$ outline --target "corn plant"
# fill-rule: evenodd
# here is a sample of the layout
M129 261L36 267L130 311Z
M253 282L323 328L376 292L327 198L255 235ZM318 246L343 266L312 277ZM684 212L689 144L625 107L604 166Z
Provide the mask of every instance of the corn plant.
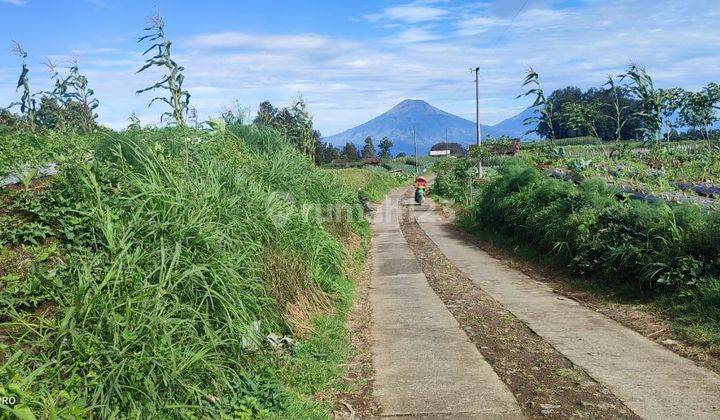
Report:
M663 96L659 90L655 88L653 81L651 77L644 68L640 67L635 64L631 64L625 73L619 76L621 82L627 79L629 82L628 87L630 91L640 102L640 109L634 112L634 116L642 122L642 126L639 130L643 137L652 141L659 142L661 135L663 120L663 114L664 105Z
M315 151L315 138L313 134L313 125L312 118L309 113L306 105L303 99L299 98L293 105L291 110L295 124L293 128L293 137L300 151L308 157L314 157Z
M94 90L89 88L87 77L79 73L77 60L73 60L68 78L68 83L70 88L69 97L80 105L80 118L81 128L83 132L88 133L92 132L96 125L95 121L97 117L95 110L99 105L98 99L94 97Z
M613 121L615 128L615 142L620 143L623 128L629 122L628 113L629 106L621 104L621 90L625 88L617 83L612 75L608 75L608 81L602 86L607 86L607 91L612 102L608 105L612 108L609 117Z
M142 128L140 119L136 112L133 111L128 118L128 120L130 123L127 128L127 130L139 130Z
M18 105L21 112L24 116L27 124L31 131L35 129L35 120L36 102L31 92L29 82L29 69L26 60L28 55L25 49L18 43L14 42L11 48L11 52L17 55L21 58L22 66L22 70L16 87L16 91L22 87L22 95L20 101L11 103L8 107L8 109Z
M525 119L525 125L536 124L535 129L529 130L526 134L533 132L540 134L539 128L542 124L546 125L548 129L548 136L551 142L554 142L556 138L553 124L555 116L552 102L546 98L540 82L539 75L533 68L529 68L526 77L522 86L530 85L534 87L525 93L517 96L517 98L534 95L535 99L533 105L535 114L539 116L532 116Z
M161 120L165 117L172 118L177 125L185 126L185 115L189 110L190 96L188 91L183 89L184 76L183 74L184 68L176 63L171 54L171 42L167 37L164 30L165 24L163 19L158 12L151 20L148 27L144 29L148 34L139 38L138 42L148 41L154 43L143 52L143 57L155 49L155 55L146 59L144 65L136 73L140 73L154 66L165 68L166 74L162 80L149 87L138 90L137 94L158 89L164 89L168 91L169 97L158 96L152 99L148 105L149 108L155 101L161 101L170 106L172 110L162 114Z
M71 113L76 107L77 122L80 130L85 133L90 133L95 129L97 116L95 109L99 106L99 102L94 96L94 90L88 87L88 80L86 76L80 74L77 60L73 59L67 75L61 76L56 66L50 59L45 62L51 74L51 78L55 81L55 86L52 92L46 92L52 98L56 99L64 108L67 113Z
M570 103L566 104L560 117L568 127L575 131L582 131L587 130L590 134L596 138L600 138L597 128L597 123L604 117L601 113L600 108L597 102L591 102L589 103Z

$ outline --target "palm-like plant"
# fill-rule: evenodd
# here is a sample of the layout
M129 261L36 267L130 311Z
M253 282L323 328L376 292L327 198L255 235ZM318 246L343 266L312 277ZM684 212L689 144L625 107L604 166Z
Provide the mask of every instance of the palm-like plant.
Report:
M184 76L182 72L186 70L174 61L171 54L171 42L167 37L164 30L165 24L163 19L158 12L151 20L148 27L144 29L148 34L139 38L138 42L148 41L153 43L148 49L143 52L143 56L156 49L156 54L146 60L144 65L135 73L140 73L154 66L166 68L166 74L162 80L149 87L138 90L137 94L157 89L164 89L168 91L169 97L158 96L151 100L148 107L156 101L164 102L171 107L171 111L163 113L162 117L171 117L178 125L185 126L185 115L189 109L190 95L188 91L183 89Z
M546 98L540 82L539 75L533 68L529 68L526 77L522 86L532 86L532 88L523 94L517 96L517 98L525 96L536 96L532 106L536 115L529 117L524 120L525 125L535 124L534 130L530 130L525 134L533 132L540 134L539 126L543 123L548 127L549 139L553 144L556 138L553 124L555 116L552 102Z

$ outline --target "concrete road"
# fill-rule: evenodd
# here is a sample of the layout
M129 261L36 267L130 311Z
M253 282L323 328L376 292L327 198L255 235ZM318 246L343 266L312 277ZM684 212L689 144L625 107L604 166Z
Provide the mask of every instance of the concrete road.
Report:
M471 342L454 318L428 284L400 230L401 198L404 191L399 190L392 193L376 212L373 223L373 244L374 266L370 297L373 311L372 352L375 372L374 396L379 403L383 417L472 419L479 418L523 418L520 408L512 394Z

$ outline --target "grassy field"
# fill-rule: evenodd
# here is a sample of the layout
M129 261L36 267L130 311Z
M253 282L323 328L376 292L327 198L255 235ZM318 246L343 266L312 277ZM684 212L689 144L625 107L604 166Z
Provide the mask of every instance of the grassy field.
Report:
M720 351L720 214L712 199L689 192L678 194L679 200L643 200L641 194L632 196L619 190L618 185L628 184L646 192L677 191L676 181L713 182L720 171L718 150L704 147L690 151L671 147L639 145L621 151L612 157L592 157L599 148L613 145L564 145L586 151L582 158L567 157L556 149L537 147L524 151L518 158L488 158L485 163L496 164L482 182L474 181L473 160L450 160L434 165L438 175L432 193L454 200L465 209L462 225L486 237L503 237L502 242L511 248L520 246L538 255L545 255L544 262L560 267L581 278L590 286L611 290L629 297L653 301L657 310L672 319L677 332L691 342L707 346L714 352ZM550 170L564 174L564 181L548 175Z
M349 172L320 170L271 130L242 127L222 133L184 129L159 129L52 138L53 149L29 164L49 159L61 163L59 176L0 191L0 343L0 395L16 395L19 403L0 417L144 417L325 418L332 408L332 390L339 385L350 349L345 333L345 319L353 297L352 265L362 264L369 233L356 187L362 188L370 199L377 199L404 180L379 171L355 170ZM2 163L7 170L18 166L23 154ZM18 141L14 138L0 141L4 151ZM21 152L32 156L33 144L24 144Z

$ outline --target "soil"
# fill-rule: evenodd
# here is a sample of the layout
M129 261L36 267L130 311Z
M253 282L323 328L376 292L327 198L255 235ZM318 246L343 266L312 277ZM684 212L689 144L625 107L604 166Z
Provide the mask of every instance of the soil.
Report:
M566 272L556 268L524 260L514 254L509 250L492 244L477 237L454 225L451 229L460 237L474 244L509 267L519 270L533 279L550 285L556 293L572 299L604 315L654 341L682 356L694 361L699 365L714 371L720 374L720 354L714 349L691 343L684 339L673 330L671 320L665 317L649 304L645 303L630 303L615 301L612 297L587 291L578 286L578 281ZM452 209L443 206L440 213L449 220L454 217Z
M27 190L34 191L42 191L48 189L51 185L55 177L56 176L46 176L32 180L28 186ZM11 184L1 188L0 189L4 189L7 191L21 191L26 189L21 182L16 184Z
M639 418L607 389L593 379L583 370L572 363L477 286L449 261L413 219L412 220L406 207L401 224L402 232L415 255L432 288L445 304L474 344L515 396L524 413L532 418Z

